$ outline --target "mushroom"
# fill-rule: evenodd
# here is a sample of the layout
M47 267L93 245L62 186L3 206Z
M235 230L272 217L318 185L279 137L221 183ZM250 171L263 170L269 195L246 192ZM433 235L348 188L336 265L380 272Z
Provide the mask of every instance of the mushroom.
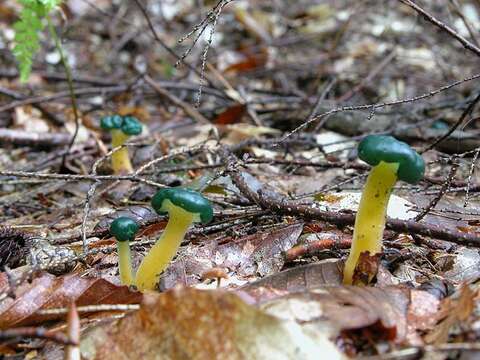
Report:
M351 250L344 268L343 284L352 284L354 272L361 253L368 252L373 255L381 252L383 233L385 227L387 207L392 190L398 178L411 184L417 183L423 176L425 169L424 159L407 144L389 136L371 135L364 138L358 146L358 155L360 159L373 166L364 188L356 217Z
M160 189L154 196L151 201L152 206L157 213L169 212L169 220L165 229L161 236L143 259L137 271L135 283L140 291L147 290L152 290L156 287L160 273L164 271L176 253L189 227L195 222L201 222L205 224L211 221L213 217L213 210L209 201L199 193L192 190L181 188Z
M136 117L128 116L123 117L118 115L111 116L102 117L100 124L102 129L107 130L111 133L112 139L112 147L115 148L123 145L127 141L130 136L140 134L142 131L142 125ZM127 147L122 147L114 152L112 155L112 168L114 173L118 175L132 173L133 171L128 152Z
M209 269L201 274L201 280L203 281L213 279L215 279L217 283L217 288L220 288L221 283L221 279L227 279L229 278L227 273L225 269L220 267L214 267Z
M131 255L129 241L132 241L139 229L137 222L129 217L119 217L113 221L110 226L110 233L117 239L117 248L119 260L119 270L121 283L127 285L133 285L133 275L131 259Z

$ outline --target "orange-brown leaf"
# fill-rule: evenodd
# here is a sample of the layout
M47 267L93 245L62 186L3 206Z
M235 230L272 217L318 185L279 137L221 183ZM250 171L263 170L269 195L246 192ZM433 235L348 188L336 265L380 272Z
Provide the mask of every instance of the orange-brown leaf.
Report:
M243 104L236 104L232 106L231 106L221 113L214 119L214 123L220 125L226 125L240 122L246 111L246 106Z
M38 310L43 310L52 308L67 307L73 302L78 306L121 303L125 304L138 303L142 295L137 292L132 292L125 286L117 286L103 279L97 278L86 278L76 274L71 274L59 277L46 273L35 279L30 283L26 282L15 290L16 299L9 298L0 303L0 329L4 329L19 326L27 326L49 320L63 318L63 315L40 315L36 314ZM8 282L5 273L0 273L0 290L8 290Z
M91 360L96 359L108 360L113 359L194 359L201 360L224 359L301 359L312 358L311 354L321 354L327 360L341 360L341 355L324 333L312 336L311 331L303 331L299 324L270 315L246 303L236 294L223 291L202 291L189 288L176 288L167 292L159 294L154 293L146 295L139 311L135 312L116 322L97 327L87 332L83 337L81 346L82 358Z

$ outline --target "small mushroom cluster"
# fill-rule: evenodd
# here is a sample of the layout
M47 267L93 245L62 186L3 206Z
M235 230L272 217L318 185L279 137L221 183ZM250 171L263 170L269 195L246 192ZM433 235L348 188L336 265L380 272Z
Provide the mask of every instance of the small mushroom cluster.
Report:
M388 202L393 188L398 179L413 184L417 183L424 176L425 166L423 158L405 143L388 136L371 135L363 139L358 146L358 157L373 166L365 184L355 222L351 251L345 264L343 284L350 285L353 281L353 276L361 253L368 252L373 255L381 252L383 233L385 227ZM139 228L135 221L127 217L119 217L111 223L110 232L117 239L120 279L123 284L134 285L141 291L155 290L160 275L166 268L175 255L191 224L198 222L205 224L213 219L213 211L210 202L198 192L183 188L168 188L159 190L151 200L151 204L157 213L169 213L169 221L161 236L143 259L135 275L132 269L129 241L133 240ZM123 126L115 127L118 121L113 118L105 122L105 126L115 131Z
M102 117L100 124L102 129L110 132L112 139L112 148L123 146L130 136L139 135L142 131L142 125L139 120L132 116L127 116L114 115L110 116ZM127 147L123 147L113 152L111 159L111 163L114 174L119 175L132 173L133 171L128 152Z
M139 228L137 223L133 219L126 217L119 217L111 223L110 232L117 240L117 245L119 260L119 269L121 282L126 285L135 285L140 291L155 290L160 275L166 268L175 255L189 228L193 223L200 222L205 224L211 221L213 217L213 210L209 201L198 192L183 188L168 188L159 190L151 200L151 205L157 213L169 213L169 221L161 236L143 259L135 275L132 269L129 241L133 240Z

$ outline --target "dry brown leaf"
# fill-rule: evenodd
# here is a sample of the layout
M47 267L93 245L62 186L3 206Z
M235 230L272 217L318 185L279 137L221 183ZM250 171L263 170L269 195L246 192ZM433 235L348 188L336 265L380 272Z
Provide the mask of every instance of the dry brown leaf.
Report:
M259 126L243 123L235 123L237 124L226 125L225 128L226 136L224 139L224 144L238 144L239 142L253 138L257 138L264 135L270 135L277 136L280 132L277 130L269 127L263 126Z
M320 352L325 359L335 360L344 358L329 339L326 331L313 333L294 321L281 319L265 313L246 303L236 294L220 291L204 291L187 288L177 288L166 293L146 295L140 310L115 323L97 327L84 335L81 345L82 358L107 360L112 359L195 359L199 360L268 359L282 360L293 359L317 359Z
M227 67L224 71L224 73L242 73L255 70L256 69L261 68L265 66L268 60L268 55L267 51L262 53L252 54L245 54L245 58L242 60L232 64Z
M435 327L433 331L426 335L424 339L427 343L438 344L446 343L450 335L450 331L455 325L466 322L473 312L475 305L475 299L478 294L478 290L474 291L467 285L461 287L458 299L447 298L443 301L441 314L446 317Z
M242 104L236 104L229 107L219 114L213 121L215 124L222 125L232 124L240 122L243 116L246 112L246 105Z
M353 278L353 284L362 286L363 285L369 285L378 272L379 267L380 259L382 255L381 253L370 255L369 251L360 253L359 257L358 262L355 268Z
M165 272L160 281L161 289L168 289L178 284L194 285L199 283L199 275L215 266L229 269L234 273L229 274L230 280L221 283L239 283L244 284L246 279L254 278L259 275L265 276L278 271L283 267L285 260L283 253L295 245L303 229L302 222L243 237L223 243L218 243L214 241L209 241L198 246L190 245L182 249L178 257Z
M265 310L278 316L282 315L288 318L294 317L298 320L315 323L320 318L326 321L332 326L348 332L373 328L382 340L387 340L415 345L421 344L421 339L416 330L424 330L434 325L440 316L438 309L440 303L436 298L425 291L392 286L383 288L347 286L341 286L341 261L329 260L318 263L294 268L265 278L255 283L244 286L241 290L262 306ZM383 329L379 334L377 329Z
M140 107L142 106L136 107L127 106L123 105L125 106L120 106L117 111L118 115L125 116L129 115L137 117L139 119L144 122L148 122L150 119L150 115L149 110L144 107Z
M256 302L262 303L266 300L276 297L268 294L268 289L272 289L273 293L283 295L295 292L303 292L307 290L324 286L336 286L342 283L343 262L336 259L330 259L316 263L300 266L271 275L249 284L241 289L245 291L255 298Z
M138 303L141 299L141 293L131 291L125 286L117 286L103 279L82 277L76 273L58 277L45 273L34 279L31 283L25 282L15 290L16 299L7 298L0 303L0 329L4 329L19 326L27 326L45 321L65 317L61 315L39 315L35 313L39 310L43 310L52 308L67 307L73 302L78 306L105 304L115 304L120 303L125 304ZM0 273L0 291L7 291L9 286L5 273Z

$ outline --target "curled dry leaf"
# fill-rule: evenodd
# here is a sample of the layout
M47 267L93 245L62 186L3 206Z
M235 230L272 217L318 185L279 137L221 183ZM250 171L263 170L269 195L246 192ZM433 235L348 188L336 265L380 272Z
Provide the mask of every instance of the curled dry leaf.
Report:
M138 303L141 299L141 294L137 292L132 292L125 286L117 286L105 280L97 278L87 278L74 274L58 277L46 273L34 279L31 283L25 282L15 290L16 299L7 298L0 303L0 330L18 326L27 326L59 318L64 318L64 315L37 315L36 311L53 308L68 307L73 301L78 306L105 304L115 304L120 303L125 304ZM5 273L0 273L0 293L8 291L9 287Z
M289 359L317 359L320 353L324 359L335 360L344 358L328 338L329 334L325 331L314 333L295 321L282 319L268 314L244 302L237 294L220 291L207 291L188 288L177 288L166 293L146 295L139 311L135 312L116 322L97 327L85 333L81 345L82 358L87 359L128 359L141 358L145 360L152 359L195 359L199 360L226 359L274 359L278 360ZM133 333L136 341L131 341Z

